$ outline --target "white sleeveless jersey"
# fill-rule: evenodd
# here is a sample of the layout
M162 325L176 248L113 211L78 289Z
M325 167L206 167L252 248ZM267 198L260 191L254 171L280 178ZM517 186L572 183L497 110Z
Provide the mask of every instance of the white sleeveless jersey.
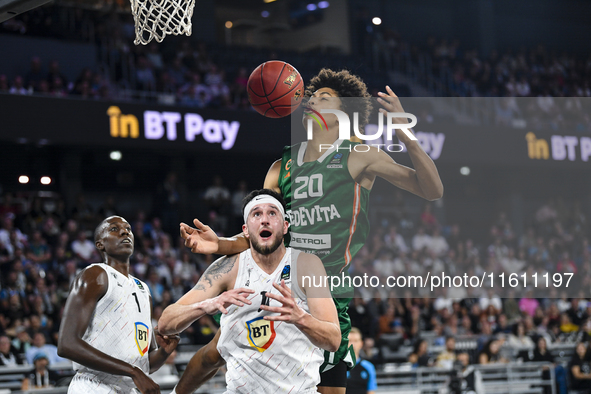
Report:
M108 355L140 368L147 374L149 373L149 351L152 335L150 294L146 284L130 275L127 277L106 264L93 264L85 269L95 266L99 266L106 271L108 279L108 288L106 294L98 301L88 327L82 339L95 348ZM117 394L135 393L133 380L129 377L109 374L91 369L74 362L74 368L77 372L70 385L68 394L106 393Z
M263 316L278 314L258 309L262 303L272 306L283 306L280 303L265 296L266 293L281 294L273 287L273 283L279 283L284 279L298 305L307 312L309 312L306 298L297 283L297 260L299 253L289 247L274 273L268 275L254 262L250 248L240 254L238 272L234 288L246 287L255 291L248 298L253 304L240 307L232 305L228 308L228 313L221 316L221 334L217 348L227 364L226 380L227 384L227 393L291 393L316 393L316 386L320 380L319 369L323 361L323 351L317 347L294 325L289 323L263 320Z

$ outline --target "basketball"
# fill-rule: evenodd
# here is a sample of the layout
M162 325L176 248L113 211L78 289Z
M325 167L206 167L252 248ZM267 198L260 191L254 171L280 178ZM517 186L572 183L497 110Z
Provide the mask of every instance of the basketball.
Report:
M268 61L258 66L251 74L248 80L247 88L249 101L254 109L264 116L271 118L281 118L289 115L300 105L302 97L304 93L304 85L300 74L294 67L287 63L282 61Z

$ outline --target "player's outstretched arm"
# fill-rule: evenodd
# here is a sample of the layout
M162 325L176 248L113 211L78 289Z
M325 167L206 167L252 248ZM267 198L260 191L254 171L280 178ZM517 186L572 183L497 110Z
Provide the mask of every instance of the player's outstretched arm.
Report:
M250 289L240 288L226 291L226 289L233 288L238 269L238 261L239 255L223 256L211 264L203 274L194 288L173 304L168 306L163 312L158 324L160 333L167 335L176 334L183 331L196 320L206 314L213 314L219 311L225 314L229 305L241 306L252 303L246 298L255 291Z
M193 220L195 227L192 227L184 223L180 223L180 235L185 240L184 244L191 249L192 253L209 254L217 254L230 255L240 253L250 247L249 241L245 237L243 233L237 234L236 236L227 238L222 237L218 237L211 227L203 224L197 218Z
M368 174L379 176L385 179L389 182L401 188L411 192L430 201L437 200L443 196L443 186L436 167L432 159L425 152L417 140L411 140L409 136L399 129L397 129L396 134L400 142L404 143L413 164L414 169L409 168L398 164L393 161L389 155L382 151L377 155L365 155L366 160L369 156L375 156L373 161L369 162L366 169ZM378 100L383 106L380 111L384 113L389 112L405 112L398 97L394 93L388 85L386 88L387 93L380 92ZM400 124L408 123L408 119L404 118L393 119L395 123ZM363 152L357 156L364 156Z
M282 279L281 286L275 283L274 286L282 295L267 293L267 296L282 303L283 307L273 307L262 305L261 309L281 314L272 316L265 316L265 320L283 321L295 324L310 340L314 345L331 352L338 350L341 342L341 333L336 308L328 287L300 286L306 295L310 313L305 312L295 301L289 289ZM304 276L322 278L326 277L326 272L322 263L318 257L305 253L301 253L298 258L298 271L299 275L298 282L303 283L300 279Z
M87 329L98 301L105 295L108 288L108 280L107 273L101 268L97 266L85 270L76 279L66 303L60 328L58 343L58 355L95 370L111 374L131 377L142 394L160 394L159 386L140 369L121 360L110 356L93 347L82 339Z

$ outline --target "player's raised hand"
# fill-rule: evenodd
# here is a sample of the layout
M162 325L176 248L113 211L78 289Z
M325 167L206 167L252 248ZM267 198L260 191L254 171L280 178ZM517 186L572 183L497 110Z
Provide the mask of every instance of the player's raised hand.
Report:
M163 335L159 332L157 327L153 330L156 336L156 340L158 347L164 349L162 350L168 354L171 354L177 346L180 339L180 335Z
M385 115L387 112L394 113L400 113L405 112L398 97L392 90L389 86L386 86L387 93L377 92L380 97L376 100L384 107L378 110ZM396 129L396 134L399 140L405 144L411 141L409 137L404 133L398 129ZM405 124L409 123L408 118L394 118L392 123L399 124Z
M226 291L216 297L206 301L200 304L204 311L209 314L214 314L221 311L224 315L228 313L227 309L230 305L234 305L241 307L247 304L249 305L253 303L247 299L248 295L253 294L254 290L246 288L239 288Z
M132 377L134 383L139 391L143 394L161 394L160 386L155 382L138 367L134 367L134 374Z
M279 295L268 292L264 295L281 303L282 303L283 307L273 307L265 305L261 305L261 309L269 312L280 313L280 315L264 316L264 320L280 321L284 321L289 323L296 324L307 314L302 308L298 306L292 295L290 288L286 285L284 280L281 280L281 285L273 282L273 286L282 294Z
M211 227L202 223L197 219L194 219L195 228L192 227L184 223L180 223L180 235L185 240L184 244L191 249L192 253L209 254L213 254L218 252L219 238L211 228Z

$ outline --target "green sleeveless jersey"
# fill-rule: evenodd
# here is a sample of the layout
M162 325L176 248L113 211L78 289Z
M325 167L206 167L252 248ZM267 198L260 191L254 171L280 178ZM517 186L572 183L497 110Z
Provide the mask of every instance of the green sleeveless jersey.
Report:
M357 143L342 141L339 146L337 141L332 149L328 150L316 161L303 163L307 142L284 148L279 179L279 187L287 205L290 218L290 246L318 256L322 261L329 276L348 276L347 268L353 257L362 248L369 232L368 206L369 200L369 190L362 187L352 179L347 165L350 152ZM352 288L348 286L333 289L333 295L352 296Z

